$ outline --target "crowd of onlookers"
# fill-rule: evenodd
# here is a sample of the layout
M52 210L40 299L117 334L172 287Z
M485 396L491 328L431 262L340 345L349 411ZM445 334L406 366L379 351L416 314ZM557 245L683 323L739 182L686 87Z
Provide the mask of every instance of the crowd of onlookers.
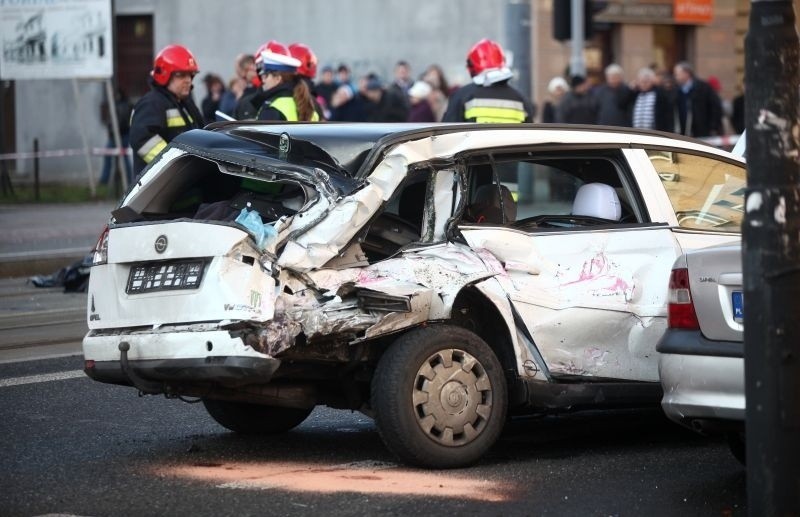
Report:
M405 61L398 61L394 68L394 76L391 82L385 84L377 74L369 73L355 80L350 69L345 63L337 67L327 66L321 67L318 78L314 85L313 93L317 102L322 109L325 120L338 121L383 122L433 122L441 120L447 104L447 97L452 92L440 66L430 65L417 80L413 79L410 65ZM237 59L235 68L237 72L226 86L220 76L212 73L205 74L203 80L208 92L201 105L205 121L216 120L215 112L219 111L237 119L247 118L246 114L237 109L239 99L244 96L257 73L255 63L251 56L242 54Z
M654 67L642 68L631 81L627 81L623 70L617 63L605 67L604 81L578 76L555 77L548 83L546 100L538 111L535 121L551 123L598 124L662 130L698 137L742 132L744 128L744 98L742 93L730 102L721 100L719 80L712 76L705 80L698 78L689 62L681 62L671 71L656 71ZM456 88L449 84L440 66L432 64L415 78L408 62L401 60L396 63L392 80L386 83L376 74L370 73L355 79L347 65L321 67L313 92L328 121L400 122L439 122L446 110L448 98ZM205 121L213 121L217 110L237 119L247 118L247 113L237 112L237 102L247 90L257 73L253 57L242 53L236 60L236 75L225 84L219 75L208 73L203 78L208 93L201 103Z
M690 63L682 62L675 65L672 73L664 72L658 73L650 67L640 69L631 83L626 83L623 69L617 64L608 65L604 71L605 81L600 84L591 84L584 76L572 76L569 81L561 77L555 77L549 82L548 91L549 97L543 106L541 122L611 125L668 131L696 137L740 133L744 130L744 95L740 94L729 103L722 100L719 94L721 87L719 80L711 75L706 81L697 77Z
M689 62L680 62L670 71L656 71L654 66L640 69L632 81L627 81L624 71L617 63L605 67L603 80L576 75L554 77L548 82L546 99L532 120L547 123L595 124L660 130L698 137L735 133L740 134L744 129L744 95L740 94L729 102L720 99L720 81L712 76L705 80L698 78ZM321 120L364 122L440 122L447 109L448 99L458 88L448 82L440 66L433 63L415 77L408 61L400 60L394 65L392 81L384 82L377 74L369 73L356 79L347 64L321 66L311 92L321 112ZM200 106L206 124L219 119L218 112L239 120L257 118L252 103L247 102L247 96L260 89L258 85L259 76L255 55L239 54L234 63L235 75L226 83L218 74L206 73L203 78L207 93ZM130 115L130 103L120 91L117 101L123 144L127 146L127 120ZM108 182L112 164L112 157L106 157L100 182ZM113 146L112 134L109 129L109 147Z

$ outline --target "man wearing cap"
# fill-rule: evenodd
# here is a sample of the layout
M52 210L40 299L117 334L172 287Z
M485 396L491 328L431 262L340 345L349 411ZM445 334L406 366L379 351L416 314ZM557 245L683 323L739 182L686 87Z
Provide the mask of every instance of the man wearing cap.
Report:
M199 70L194 57L188 49L179 45L169 45L160 51L155 59L150 81L151 90L138 101L133 110L130 127L130 143L134 156L134 175L138 175L167 145L175 137L188 130L203 127L204 121L201 113L191 98L192 80Z
M456 91L450 99L447 110L443 117L443 122L513 123L532 122L535 115L535 106L519 92L507 83L514 75L506 65L504 53L499 44L486 38L473 45L467 57L467 66L473 81Z

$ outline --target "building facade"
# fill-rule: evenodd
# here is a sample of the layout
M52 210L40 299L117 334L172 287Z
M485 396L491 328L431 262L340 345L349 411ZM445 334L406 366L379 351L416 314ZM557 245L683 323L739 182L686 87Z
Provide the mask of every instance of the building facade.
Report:
M270 38L287 43L304 42L314 49L322 65L350 64L355 76L374 71L388 81L399 58L410 62L415 76L431 64L439 64L452 84L468 81L464 56L473 43L486 36L512 48L521 33L508 25L518 23L529 28L530 67L514 66L530 73L530 96L540 107L546 98L546 85L553 76L564 75L570 60L570 45L552 39L553 3L571 0L408 0L404 2L377 2L373 0L297 0L290 2L255 0L169 0L114 0L116 82L135 99L147 90L146 80L156 51L170 43L182 43L194 52L202 72L195 82L195 100L199 103L206 94L200 78L204 72L214 72L226 80L232 76L235 55L253 51ZM594 14L594 34L583 50L590 75L601 78L603 67L613 62L620 63L631 81L639 68L649 66L669 71L677 61L692 61L700 77L717 76L722 86L721 95L728 100L738 93L744 67L743 42L748 20L749 0L612 0L589 3L602 10ZM100 120L100 106L105 94L100 81L80 81L77 99L70 81L17 81L3 96L11 116L6 116L4 151L30 151L36 138L43 150L82 148L80 129L85 128L90 147L102 147L107 140L106 129ZM43 181L88 181L87 164L82 156L41 160ZM13 177L22 182L31 177L31 160L17 160ZM530 7L530 20L520 20L508 15L510 7L522 3ZM95 179L99 174L101 158L92 158ZM800 0L794 0L796 12L800 7Z

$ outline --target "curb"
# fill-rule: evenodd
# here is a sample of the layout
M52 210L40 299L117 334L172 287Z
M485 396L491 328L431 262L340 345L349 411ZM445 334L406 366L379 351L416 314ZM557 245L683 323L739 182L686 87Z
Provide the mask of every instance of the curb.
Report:
M86 247L57 250L34 251L8 254L0 254L0 278L24 277L41 274L51 274L81 259L90 252Z

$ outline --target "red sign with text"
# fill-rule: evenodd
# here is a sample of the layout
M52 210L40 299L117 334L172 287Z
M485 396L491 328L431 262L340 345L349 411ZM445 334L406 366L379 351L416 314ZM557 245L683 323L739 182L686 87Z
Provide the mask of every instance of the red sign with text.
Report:
M674 0L673 5L673 17L675 22L694 23L707 23L712 21L713 17L713 0Z

